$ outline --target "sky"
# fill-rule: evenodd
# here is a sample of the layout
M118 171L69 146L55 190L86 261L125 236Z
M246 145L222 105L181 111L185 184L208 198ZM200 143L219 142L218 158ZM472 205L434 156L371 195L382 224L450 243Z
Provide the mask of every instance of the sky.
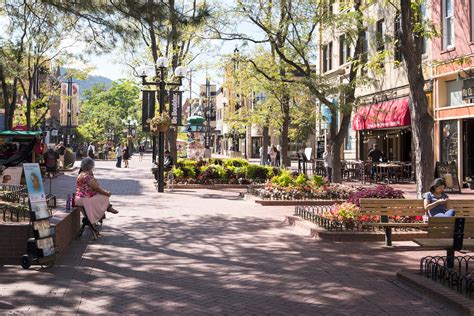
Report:
M191 74L192 88L192 97L198 96L200 84L205 84L207 75L210 78L211 84L215 84L219 87L223 81L223 72L218 65L223 55L234 53L233 52L236 47L241 48L242 41L230 41L212 40L211 45L212 49L201 55L190 65L183 65L193 70ZM114 80L130 77L131 74L130 67L124 63L125 58L118 49L108 54L88 56L88 63L95 68L90 74L103 76ZM249 23L242 22L237 27L238 31L257 37L261 38L262 35L255 26ZM187 77L183 82L182 90L186 91L184 96L189 97L189 72ZM193 65L205 65L205 69L196 70ZM222 4L232 5L233 0L224 0Z

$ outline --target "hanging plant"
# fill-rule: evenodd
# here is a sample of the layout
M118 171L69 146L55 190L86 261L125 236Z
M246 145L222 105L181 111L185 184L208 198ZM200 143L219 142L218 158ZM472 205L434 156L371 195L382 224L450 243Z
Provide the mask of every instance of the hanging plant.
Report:
M156 134L160 132L166 132L171 124L171 119L168 114L168 113L164 112L162 113L157 115L150 120L150 131L152 134Z

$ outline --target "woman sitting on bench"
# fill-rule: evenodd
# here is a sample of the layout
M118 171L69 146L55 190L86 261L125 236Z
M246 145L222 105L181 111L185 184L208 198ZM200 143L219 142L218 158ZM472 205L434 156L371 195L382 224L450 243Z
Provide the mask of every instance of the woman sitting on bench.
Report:
M99 185L93 174L93 170L95 163L93 159L87 157L82 160L78 178L76 182L76 194L75 201L77 206L83 206L91 224L95 224L102 219L106 211L116 214L118 211L113 208L109 201L109 197L111 196L111 192L103 189Z
M424 198L424 207L430 217L450 217L455 215L455 209L448 209L447 205L449 201L448 195L444 192L446 185L445 179L440 178L436 178L433 182L430 188L430 192L425 193Z

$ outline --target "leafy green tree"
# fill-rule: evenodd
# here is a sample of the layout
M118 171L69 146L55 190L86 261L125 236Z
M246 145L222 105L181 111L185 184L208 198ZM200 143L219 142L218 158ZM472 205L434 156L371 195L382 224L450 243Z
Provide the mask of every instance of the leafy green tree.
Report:
M107 90L104 86L99 84L84 92L85 101L82 104L79 120L78 132L84 140L89 141L105 142L108 137L107 133L112 132L121 141L120 135L125 135L124 130L126 127L122 122L130 117L141 123L141 108L140 89L133 81L127 80L120 80L112 83L111 88ZM140 140L144 136L138 126L137 131L137 139Z

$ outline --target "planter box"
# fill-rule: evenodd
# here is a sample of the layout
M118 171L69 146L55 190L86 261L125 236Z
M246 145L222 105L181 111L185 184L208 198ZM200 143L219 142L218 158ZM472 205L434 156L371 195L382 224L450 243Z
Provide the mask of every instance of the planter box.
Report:
M344 202L343 200L275 200L261 199L259 200L255 200L255 203L261 204L263 206L304 206L308 205L309 206L319 206L317 205L326 206L330 206L336 204L340 204Z

